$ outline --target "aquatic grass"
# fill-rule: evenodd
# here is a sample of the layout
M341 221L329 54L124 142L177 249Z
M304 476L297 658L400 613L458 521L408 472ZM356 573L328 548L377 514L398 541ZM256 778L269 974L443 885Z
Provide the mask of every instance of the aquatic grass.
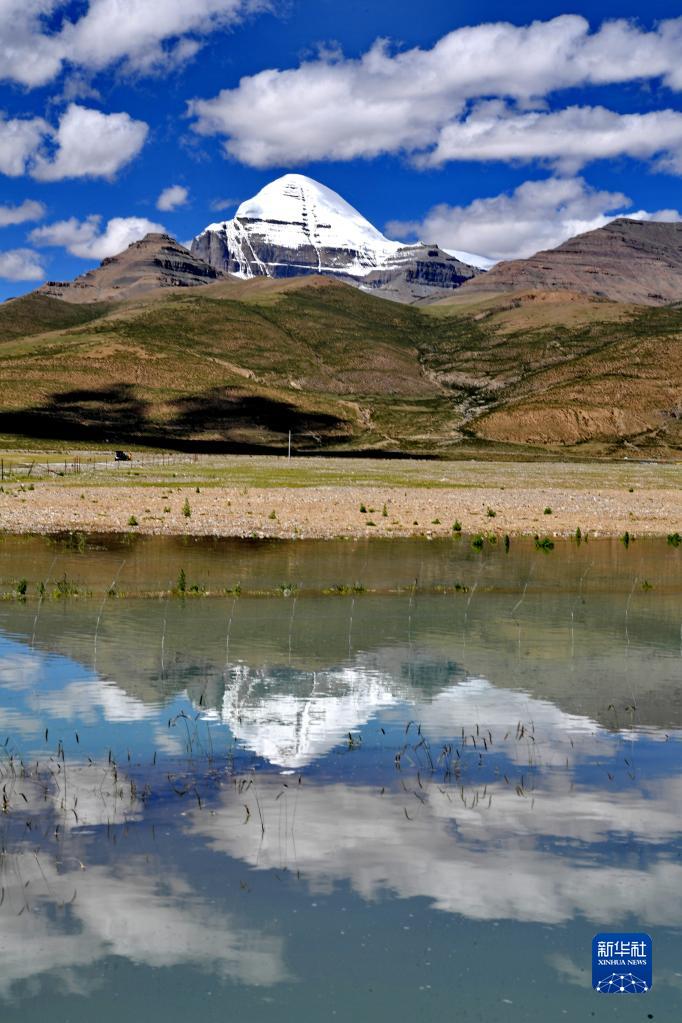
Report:
M322 591L324 595L337 595L341 596L361 594L367 592L365 587L361 582L357 582L351 585L347 584L340 584L327 588Z
M53 593L53 597L56 599L61 599L81 595L81 590L77 585L68 579L65 573L56 583Z
M555 545L553 540L548 537L541 538L536 534L534 538L535 543L535 547L537 550L541 550L545 552L548 552L554 549Z

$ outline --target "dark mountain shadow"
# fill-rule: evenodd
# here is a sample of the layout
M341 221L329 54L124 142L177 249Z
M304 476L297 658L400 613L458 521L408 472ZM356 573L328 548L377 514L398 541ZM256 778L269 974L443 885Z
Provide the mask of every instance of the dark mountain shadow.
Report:
M152 418L150 404L136 395L130 384L119 384L108 388L74 390L55 393L45 404L0 413L0 433L63 441L109 443L113 445L139 444L191 452L216 453L281 453L287 450L289 430L292 434L293 450L315 452L352 439L353 425L343 418L330 414L305 411L288 402L222 389L176 399L172 406L176 414L161 424Z
M332 414L305 411L289 403L257 395L245 395L222 388L217 388L206 393L179 398L173 404L177 414L168 427L178 439L190 433L205 432L213 435L220 434L227 440L238 441L240 433L263 430L265 443L287 443L290 429L297 446L316 448L348 439L352 436L352 425L346 420Z
M148 423L147 414L147 403L137 397L129 384L119 384L107 388L74 390L55 393L45 404L22 409L0 412L0 432L43 439L113 443L131 440L145 431Z

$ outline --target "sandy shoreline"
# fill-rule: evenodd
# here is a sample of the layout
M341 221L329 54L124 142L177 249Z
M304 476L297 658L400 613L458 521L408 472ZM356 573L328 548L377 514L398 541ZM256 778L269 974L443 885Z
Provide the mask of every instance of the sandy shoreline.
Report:
M97 533L130 531L154 535L195 535L245 537L300 538L440 536L451 534L454 522L459 522L464 533L475 534L493 532L497 534L558 536L574 534L577 528L596 536L621 536L627 531L636 536L662 536L682 531L682 490L676 487L637 489L534 487L466 487L432 489L375 485L303 487L246 487L212 486L196 488L164 485L74 486L38 482L33 490L14 482L0 493L0 531L15 533L48 533L72 530Z

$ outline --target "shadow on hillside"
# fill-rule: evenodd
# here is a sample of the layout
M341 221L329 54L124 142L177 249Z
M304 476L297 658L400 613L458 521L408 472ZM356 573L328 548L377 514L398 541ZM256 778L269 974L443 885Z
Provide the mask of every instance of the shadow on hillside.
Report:
M54 394L46 403L29 408L0 412L0 433L34 438L86 443L107 443L118 447L133 444L192 452L215 453L281 453L286 450L291 429L294 450L315 452L351 439L353 432L351 422L330 414L307 412L287 402L223 389L177 399L171 403L172 415L162 422L152 419L150 404L137 397L129 384L122 384L104 389L74 390Z

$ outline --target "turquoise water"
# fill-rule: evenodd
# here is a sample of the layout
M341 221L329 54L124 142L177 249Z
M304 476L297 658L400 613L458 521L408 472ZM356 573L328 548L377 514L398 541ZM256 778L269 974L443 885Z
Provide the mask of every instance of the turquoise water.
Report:
M677 1019L682 1015L682 776L682 551L659 541L562 543L546 554L527 541L475 551L468 542L258 544L166 541L51 542L33 538L1 542L0 548L0 766L3 803L0 818L0 1010L9 1021L184 1020L197 1012L206 1020L428 1019L502 1020ZM654 940L654 990L643 996L599 996L591 990L591 936L609 930L646 930ZM180 568L208 597L172 594ZM68 578L75 596L57 597L55 585ZM26 601L14 594L20 577L28 581Z

